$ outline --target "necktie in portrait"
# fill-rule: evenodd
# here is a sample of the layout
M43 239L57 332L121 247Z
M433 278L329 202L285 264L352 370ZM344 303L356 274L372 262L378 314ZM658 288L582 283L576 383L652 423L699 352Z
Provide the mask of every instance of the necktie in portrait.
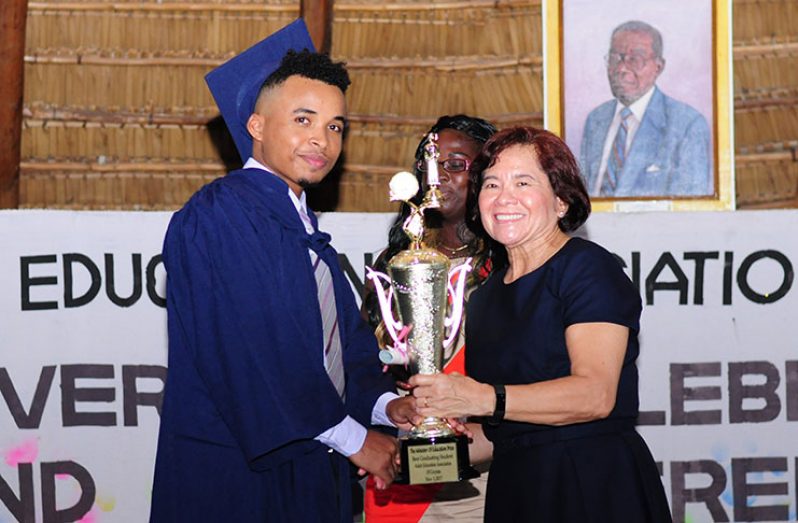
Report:
M626 146L629 124L629 119L633 113L628 107L624 107L620 113L621 121L611 149L604 180L601 186L600 196L613 196L626 158Z

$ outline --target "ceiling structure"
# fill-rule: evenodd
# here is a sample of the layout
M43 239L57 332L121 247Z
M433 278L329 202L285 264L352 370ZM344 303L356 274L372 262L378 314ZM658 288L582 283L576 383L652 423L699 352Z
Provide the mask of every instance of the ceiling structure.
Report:
M319 44L327 43L334 58L347 61L353 83L347 95L351 120L343 157L336 170L312 196L317 209L347 211L384 211L393 209L384 196L389 176L410 166L417 141L439 115L462 112L490 119L500 127L516 124L542 125L541 0L404 1L382 2L350 1L189 2L49 1L27 2L24 48L24 88L21 122L20 166L16 180L7 167L0 176L0 206L13 207L2 196L16 190L19 208L119 209L176 209L199 187L240 163L202 78L209 70L304 13ZM735 0L733 4L734 122L737 204L738 209L798 207L798 15L793 0ZM0 162L8 167L14 152L0 148ZM0 99L9 99L6 87Z

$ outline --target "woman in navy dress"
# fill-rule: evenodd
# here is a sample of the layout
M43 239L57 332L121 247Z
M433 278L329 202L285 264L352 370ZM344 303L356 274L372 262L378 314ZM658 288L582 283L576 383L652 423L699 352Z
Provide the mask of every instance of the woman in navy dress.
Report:
M573 155L559 138L547 131L526 127L504 129L489 139L470 169L475 200L474 225L482 228L493 241L500 264L468 303L466 375L415 375L411 380L421 416L484 416L482 431L475 431L471 458L478 461L485 453L493 454L484 519L489 522L663 522L672 521L656 463L634 427L638 411L638 377L636 365L641 304L639 295L612 254L597 244L567 235L583 224L590 213L590 202Z

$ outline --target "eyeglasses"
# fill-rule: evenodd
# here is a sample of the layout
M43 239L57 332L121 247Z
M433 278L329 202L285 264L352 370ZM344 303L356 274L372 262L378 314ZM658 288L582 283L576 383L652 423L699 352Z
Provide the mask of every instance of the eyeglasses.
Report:
M627 54L623 53L612 52L604 57L607 66L612 68L617 67L620 63L624 63L628 67L634 71L637 71L643 68L647 62L655 57L647 56L636 53Z
M446 172L453 173L467 171L470 166L470 160L463 158L448 158L442 161L438 161L438 163ZM416 165L417 169L422 172L427 172L427 162L424 160L419 160Z

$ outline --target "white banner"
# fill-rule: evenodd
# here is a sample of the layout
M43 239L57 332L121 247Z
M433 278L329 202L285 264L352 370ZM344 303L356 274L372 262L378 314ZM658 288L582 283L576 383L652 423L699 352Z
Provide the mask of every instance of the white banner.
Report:
M161 243L170 213L26 211L4 211L0 213L0 447L0 521L142 522L147 520L161 395L166 374L165 273L160 260ZM581 234L605 246L619 257L644 299L640 365L641 430L660 466L676 521L795 521L798 504L798 356L794 265L798 260L798 210L724 213L595 214ZM363 268L382 249L393 215L333 213L320 216L320 227L330 233L355 290L362 288Z

